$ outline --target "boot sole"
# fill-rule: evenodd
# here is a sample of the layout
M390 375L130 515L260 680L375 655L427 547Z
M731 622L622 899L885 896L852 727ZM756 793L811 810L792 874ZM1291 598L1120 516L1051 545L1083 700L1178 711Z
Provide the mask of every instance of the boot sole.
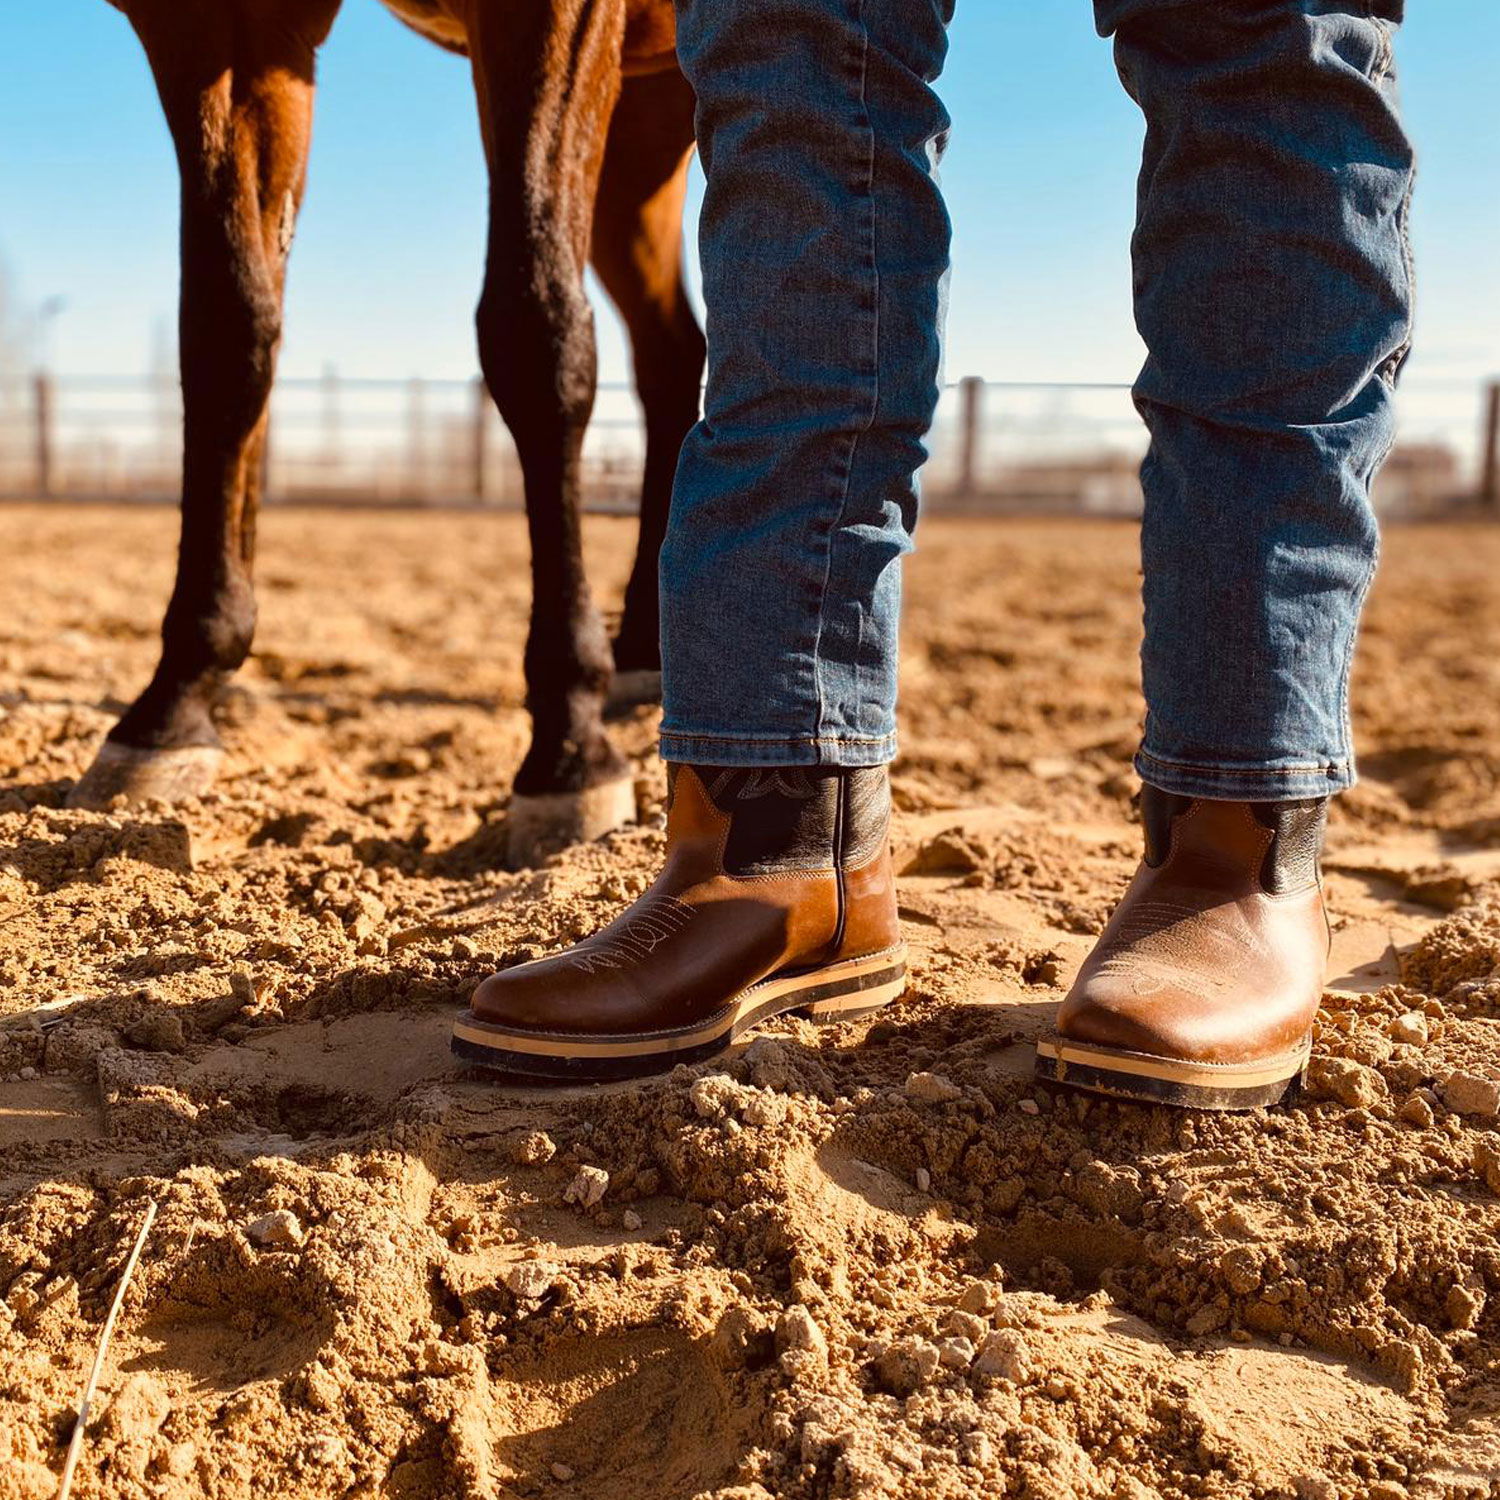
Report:
M906 950L904 945L884 952L798 974L771 977L747 989L708 1020L690 1028L623 1035L581 1035L510 1028L478 1018L466 1010L454 1024L451 1047L458 1059L493 1070L552 1081L595 1082L643 1077L713 1057L727 1049L744 1031L775 1016L798 1010L817 1024L834 1025L872 1014L899 998L905 989Z
M1114 1097L1200 1110L1231 1111L1265 1108L1280 1102L1304 1072L1310 1056L1311 1032L1297 1050L1279 1057L1238 1064L1214 1064L1170 1059L1072 1042L1054 1034L1037 1042L1036 1077L1061 1085Z

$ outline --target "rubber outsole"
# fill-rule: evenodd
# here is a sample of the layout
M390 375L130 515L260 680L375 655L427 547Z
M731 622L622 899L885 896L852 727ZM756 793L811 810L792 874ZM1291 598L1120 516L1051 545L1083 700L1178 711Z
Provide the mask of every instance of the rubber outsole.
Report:
M466 1062L513 1076L559 1082L604 1082L649 1076L708 1059L726 1050L741 1034L763 1021L795 1010L818 1024L835 1025L874 1013L898 999L905 989L906 951L903 947L799 974L775 976L749 988L707 1020L689 1028L631 1035L599 1036L541 1032L501 1026L464 1011L455 1022L451 1045L454 1055Z
M1299 1081L1308 1064L1311 1037L1293 1053L1245 1064L1197 1063L1079 1044L1054 1035L1038 1041L1035 1075L1051 1083L1117 1098L1209 1111L1242 1111L1269 1107L1280 1102Z

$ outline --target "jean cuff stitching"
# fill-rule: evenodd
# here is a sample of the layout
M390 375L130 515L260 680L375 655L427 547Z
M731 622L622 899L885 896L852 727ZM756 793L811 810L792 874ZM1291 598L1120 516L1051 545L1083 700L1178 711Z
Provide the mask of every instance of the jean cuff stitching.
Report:
M1144 750L1138 751L1137 759L1168 769L1186 771L1207 776L1252 777L1268 778L1304 774L1318 774L1332 776L1346 773L1350 766L1350 760L1346 757L1339 760L1296 764L1287 766L1267 765L1256 767L1227 767L1206 763L1177 761L1155 755Z

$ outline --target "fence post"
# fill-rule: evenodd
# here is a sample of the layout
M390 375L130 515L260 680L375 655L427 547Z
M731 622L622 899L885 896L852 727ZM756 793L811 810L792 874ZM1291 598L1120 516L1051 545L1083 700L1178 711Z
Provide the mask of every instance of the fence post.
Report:
M1500 510L1500 380L1494 380L1486 386L1481 477L1479 499L1482 506L1492 511Z
M54 493L55 478L54 463L54 390L52 378L47 373L37 372L33 383L35 430L35 482L38 496L49 499Z
M487 445L487 421L489 406L489 395L483 376L476 376L472 383L472 447L471 451L472 473L471 478L473 499L479 503L484 503L487 497L486 473Z
M413 377L408 381L407 437L408 451L407 474L407 498L413 501L425 501L427 497L427 431L424 381L419 377Z
M960 381L961 412L960 453L958 488L961 495L970 496L976 491L978 480L979 448L984 386L983 379L970 376Z
M321 379L322 412L321 416L323 451L317 483L325 493L335 493L341 488L342 432L339 377L336 366L331 363L325 363Z

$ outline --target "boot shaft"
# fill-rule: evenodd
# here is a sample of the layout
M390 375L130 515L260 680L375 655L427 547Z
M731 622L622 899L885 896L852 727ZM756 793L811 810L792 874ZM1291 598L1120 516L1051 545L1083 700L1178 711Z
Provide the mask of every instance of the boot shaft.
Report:
M727 768L671 764L669 768L668 840L677 845L710 837L723 844L718 856L723 874L738 878L823 870L849 872L862 869L883 852L889 840L890 798L887 768L784 767L772 768ZM699 796L678 796L681 777L693 776L704 799L721 817L705 828Z
M1320 879L1320 862L1329 798L1271 802L1233 802L1197 799L1166 792L1146 783L1142 788L1140 804L1145 836L1145 865L1156 871L1168 864L1204 867L1224 876L1237 876L1247 887L1269 895L1286 895L1318 886Z

